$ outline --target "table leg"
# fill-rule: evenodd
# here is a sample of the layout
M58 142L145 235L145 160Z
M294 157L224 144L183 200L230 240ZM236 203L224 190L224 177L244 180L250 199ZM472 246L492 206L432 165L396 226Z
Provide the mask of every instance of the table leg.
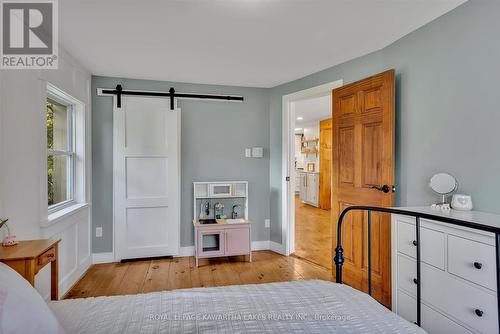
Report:
M25 260L25 278L34 288L35 284L35 260L33 259L27 259L29 260Z
M55 256L51 263L51 300L58 300L58 245L56 245L55 248Z

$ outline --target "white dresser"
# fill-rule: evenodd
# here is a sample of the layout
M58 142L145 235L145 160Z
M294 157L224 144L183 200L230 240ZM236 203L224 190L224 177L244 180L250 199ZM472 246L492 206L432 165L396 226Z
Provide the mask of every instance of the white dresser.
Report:
M498 311L496 289L496 259L494 234L425 219L421 219L421 296L422 300L421 313L421 326L431 334L446 333L498 333ZM409 321L416 322L416 263L415 218L401 215L392 215L392 299L393 311ZM462 212L453 210L448 213L434 210L429 207L403 208L412 211L444 216L489 225L500 226L500 215L487 214L478 212Z

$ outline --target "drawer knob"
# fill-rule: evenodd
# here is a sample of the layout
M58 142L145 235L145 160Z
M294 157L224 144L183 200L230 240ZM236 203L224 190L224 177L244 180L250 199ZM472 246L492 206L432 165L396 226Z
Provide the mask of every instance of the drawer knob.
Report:
M413 278L413 280L414 284L418 284L418 280L415 278Z
M413 240L412 244L415 246L417 246L417 241L415 240Z
M473 264L476 269L481 269L482 268L482 264L478 262L474 262Z
M479 309L475 309L475 313L478 317L482 317L484 312L483 311Z

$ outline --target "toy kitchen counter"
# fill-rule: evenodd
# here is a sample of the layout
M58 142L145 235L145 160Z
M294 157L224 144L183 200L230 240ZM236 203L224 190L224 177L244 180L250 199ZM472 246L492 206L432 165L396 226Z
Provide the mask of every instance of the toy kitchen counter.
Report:
M251 263L251 222L248 218L248 181L215 181L213 182L193 182L193 220L194 230L196 266L198 267L199 259L207 258L245 255Z
M244 255L248 257L248 261L251 262L251 221L244 219L199 219L193 221L195 232L195 249L196 265L198 268L199 259L208 258Z

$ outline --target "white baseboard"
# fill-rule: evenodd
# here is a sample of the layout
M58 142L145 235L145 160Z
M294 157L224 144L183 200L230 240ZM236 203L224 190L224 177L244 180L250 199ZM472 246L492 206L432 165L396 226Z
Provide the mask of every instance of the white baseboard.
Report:
M93 264L110 263L116 262L114 257L114 253L112 252L109 252L105 253L93 253L92 256L92 262Z
M194 256L195 254L195 250L194 246L189 246L185 247L180 247L179 252L180 253L176 256L173 257L181 257Z
M252 249L252 251L267 250L271 249L270 248L269 242L268 240L266 241L252 241L251 247Z
M284 245L281 244L273 241L269 241L269 249L277 253L284 255L286 255L285 249Z
M254 251L265 250L269 250L270 248L270 242L268 241L252 241L251 247L253 252ZM189 246L185 247L181 247L180 246L179 253L176 257L180 257L193 256L195 255L195 251L194 246Z
M78 267L60 281L58 285L59 291L59 296L64 296L69 290L83 275L91 265L91 257L89 256L80 263Z
M284 254L284 250L281 244L271 241L265 240L267 241L252 241L251 247L252 251L269 250L282 254ZM92 264L109 263L116 262L114 258L114 253L110 252L108 253L96 253L92 254ZM180 257L195 256L195 251L194 246L189 246L185 247L179 247L179 254L173 257Z

